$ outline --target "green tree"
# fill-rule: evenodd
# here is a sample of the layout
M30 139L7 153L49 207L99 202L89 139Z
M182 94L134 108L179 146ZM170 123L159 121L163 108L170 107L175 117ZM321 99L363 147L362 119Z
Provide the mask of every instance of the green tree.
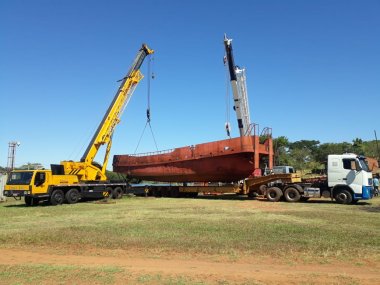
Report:
M314 155L315 160L318 162L322 163L326 161L327 159L327 155L332 154L342 154L348 152L352 152L352 146L351 144L346 142L341 142L343 143L326 143L319 145L319 146Z
M289 155L291 158L292 163L291 163L294 167L302 172L306 170L310 171L315 168L319 168L320 164L315 159L315 155L319 146L320 142L317 140L302 140L291 143L290 142Z
M353 139L351 143L347 142L333 143L326 143L320 144L319 140L303 140L292 142L290 142L286 136L281 136L273 140L275 160L275 165L291 165L302 171L316 169L322 169L323 165L326 161L329 154L355 153L359 155L363 155L380 159L380 154L377 148L376 141L364 141L360 138Z
M362 147L364 151L365 156L371 157L375 158L380 159L380 144L378 150L378 145L375 140L372 141L364 141L362 145Z
M295 148L291 150L290 154L291 158L290 161L292 162L291 165L293 165L296 169L301 171L302 172L306 169L308 164L311 160L311 153L309 149L305 148Z
M18 168L18 169L25 170L35 170L42 169L44 168L42 164L40 163L32 163L28 162L28 163L23 165Z
M311 154L315 153L319 146L320 142L317 140L302 140L291 143L290 144L290 149L301 149L305 148L309 150L311 153Z
M352 142L352 149L354 153L360 155L364 155L365 153L364 154L363 140L359 138L355 138Z
M275 165L288 165L289 158L288 155L289 143L290 145L288 138L284 136L279 136L281 137L275 138L273 140L274 155Z

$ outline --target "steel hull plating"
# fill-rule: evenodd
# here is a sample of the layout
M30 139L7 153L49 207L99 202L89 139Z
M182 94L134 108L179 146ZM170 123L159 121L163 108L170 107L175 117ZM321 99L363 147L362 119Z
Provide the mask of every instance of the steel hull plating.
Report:
M178 148L169 151L144 155L114 155L113 168L115 172L124 173L132 177L138 178L151 181L172 182L228 182L237 181L249 177L258 166L258 160L255 164L255 152L269 155L269 144L258 144L259 137L253 136L247 136L218 141Z

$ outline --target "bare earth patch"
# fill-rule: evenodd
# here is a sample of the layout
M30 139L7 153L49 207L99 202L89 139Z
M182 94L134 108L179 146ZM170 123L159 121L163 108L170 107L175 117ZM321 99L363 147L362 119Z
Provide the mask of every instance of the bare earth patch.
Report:
M132 280L138 283L159 283L163 280L147 280L150 282L144 282L141 276L157 275L168 278L184 278L194 285L196 280L202 284L380 284L380 268L377 264L365 262L358 265L340 262L334 262L334 264L288 264L269 257L265 258L250 257L233 261L223 260L204 257L184 257L176 254L168 256L162 256L149 257L140 252L118 250L98 252L98 256L90 255L78 255L54 254L35 247L31 252L17 249L0 249L0 265L28 265L32 264L62 266L66 265L93 268L99 268L115 266L125 271L128 275L115 276L114 284L122 284ZM76 280L68 280L72 283L77 283Z

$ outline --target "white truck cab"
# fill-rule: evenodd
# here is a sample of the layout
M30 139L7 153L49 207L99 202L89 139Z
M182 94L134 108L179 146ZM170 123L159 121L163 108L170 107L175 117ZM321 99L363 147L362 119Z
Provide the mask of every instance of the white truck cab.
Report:
M331 197L335 199L339 203L349 204L350 203L354 203L359 200L371 199L373 194L372 191L372 175L365 160L365 157L350 153L339 155L328 155L327 167L328 179L328 186L331 190Z

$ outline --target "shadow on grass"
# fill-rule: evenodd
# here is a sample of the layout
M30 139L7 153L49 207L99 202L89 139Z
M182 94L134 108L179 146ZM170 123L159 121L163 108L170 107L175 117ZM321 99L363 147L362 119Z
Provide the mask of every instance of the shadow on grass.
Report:
M376 206L372 207L362 207L359 209L367 212L371 212L380 213L380 206ZM364 203L366 204L362 204L365 205L371 205L367 203ZM362 205L361 203L360 205Z
M223 195L204 195L196 197L195 199L213 200L255 200L255 198L249 198L246 196L239 195L233 194L225 194Z
M16 204L4 205L5 208L26 208L41 207L45 207L49 206L54 207L48 200L40 200L38 204L34 205L28 206L24 203L20 204ZM96 199L86 198L82 198L81 200L76 203L78 204L83 203L102 204L116 204L116 201L109 199ZM62 205L67 205L67 203L63 203ZM61 205L56 205L59 206Z
M224 194L220 195L205 195L199 196L195 198L188 198L184 197L180 199L192 199L215 200L230 200L247 201L254 200L267 203L290 203L282 199L277 202L272 202L266 199L265 197L261 196L255 197L253 198L242 195L230 194ZM302 203L303 204L336 204L335 202L330 199L325 198L327 199L317 199L313 200L313 199L306 201L301 201L293 203L294 204ZM372 204L364 201L360 201L355 204L350 204L345 206L359 206L357 205L363 206L367 206ZM380 212L380 207L375 207L367 208L362 208L367 211L374 212Z
M27 206L27 205L23 203L24 204L18 204L6 205L3 207L10 208L29 208L38 207L36 206L40 207L43 206L41 207L51 206L49 202L40 202L36 205L31 206Z
M326 200L310 200L301 202L301 203L316 204L330 204L328 203L338 204L336 202L326 198ZM367 205L371 205L370 203L362 201L358 201L360 202L356 202L356 204L349 204L344 206L346 206L353 205L351 206L363 205L363 206Z

